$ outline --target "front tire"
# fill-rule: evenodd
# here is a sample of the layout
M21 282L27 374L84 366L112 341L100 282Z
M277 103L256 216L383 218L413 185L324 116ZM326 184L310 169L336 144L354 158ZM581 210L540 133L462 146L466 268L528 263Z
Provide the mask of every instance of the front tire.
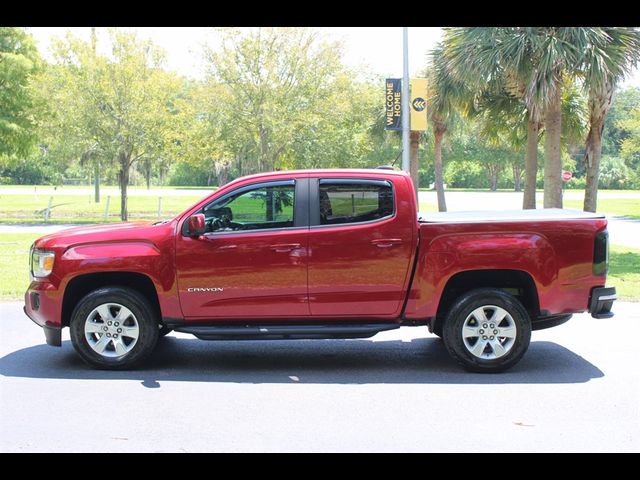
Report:
M155 348L159 335L158 320L147 300L135 290L122 287L105 287L93 291L80 300L73 311L70 323L70 332L72 343L76 351L85 362L98 369L119 370L128 369L136 366L149 356Z
M469 371L484 373L495 373L504 371L516 364L525 353L530 343L531 323L528 313L518 299L502 290L494 289L477 289L464 294L450 309L443 327L443 340L450 355Z

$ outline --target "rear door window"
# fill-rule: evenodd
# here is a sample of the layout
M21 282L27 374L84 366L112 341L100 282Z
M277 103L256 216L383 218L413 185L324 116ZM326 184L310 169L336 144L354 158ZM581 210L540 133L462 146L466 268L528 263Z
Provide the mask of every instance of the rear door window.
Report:
M339 224L369 222L392 216L394 212L393 190L391 184L385 181L356 181L323 179L319 183L319 197L320 225L332 225Z

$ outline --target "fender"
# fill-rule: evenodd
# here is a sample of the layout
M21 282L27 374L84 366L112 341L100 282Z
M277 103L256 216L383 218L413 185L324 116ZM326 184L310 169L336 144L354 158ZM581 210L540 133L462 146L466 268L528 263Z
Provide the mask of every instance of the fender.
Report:
M420 253L405 315L408 319L421 319L435 317L442 294L449 279L457 273L474 270L513 270L525 272L534 279L542 307L547 290L558 276L558 266L555 253L547 239L540 234L525 232L512 232L497 236L492 233L468 233L444 234L436 237Z
M113 272L134 272L147 276L153 284L157 294L162 316L180 317L181 313L176 300L176 287L173 255L163 255L159 248L152 242L143 240L127 240L121 241L95 242L71 246L61 255L60 270L56 273L60 279L59 291L64 291L69 283L75 278L92 273Z
M108 265L108 271L133 271L147 275L157 284L162 285L161 274L163 263L160 250L152 243L147 241L128 241L115 241L75 245L67 249L63 254L61 259L66 271L58 273L68 282L71 278L84 274L105 271L105 266Z
M107 260L112 261L119 258L147 257L152 256L159 256L160 252L158 248L150 242L144 241L126 241L122 242L116 242L94 243L77 245L70 248L65 251L62 257L63 260Z

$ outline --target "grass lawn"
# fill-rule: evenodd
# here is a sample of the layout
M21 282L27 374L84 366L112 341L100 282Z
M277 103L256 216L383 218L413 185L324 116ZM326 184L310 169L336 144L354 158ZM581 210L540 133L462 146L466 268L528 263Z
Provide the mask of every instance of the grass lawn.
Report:
M640 200L636 198L599 198L598 201L597 208L598 212L603 212L612 215L620 215L635 219L640 219ZM568 208L582 210L584 201L580 200L564 199L563 204L564 208Z
M0 260L2 267L0 271L0 300L21 300L29 284L28 259L29 249L34 240L43 235L29 233L31 234L0 234ZM640 301L640 249L612 245L610 249L610 263L608 285L614 285L617 289L618 297L622 300Z
M107 201L107 197L103 195L100 203L94 203L92 197L88 195L75 195L55 194L53 198L49 223L105 223L104 215ZM29 194L21 195L3 195L0 189L0 223L42 223L44 219L44 210L48 205L50 196ZM158 196L141 196L129 195L128 202L130 220L147 220L158 219ZM200 195L163 196L161 202L161 213L160 218L171 218L203 198L201 194ZM107 222L120 222L120 196L110 196Z
M617 245L610 245L610 258L609 273L607 281L608 284L616 287L618 298L624 300L640 301L640 249Z
M431 202L424 202L424 201L419 203L419 206L418 211L421 213L434 212L438 212L438 207L437 203Z
M30 247L34 240L43 234L0 234L0 300L21 300L29 284L29 268L28 264L29 252Z

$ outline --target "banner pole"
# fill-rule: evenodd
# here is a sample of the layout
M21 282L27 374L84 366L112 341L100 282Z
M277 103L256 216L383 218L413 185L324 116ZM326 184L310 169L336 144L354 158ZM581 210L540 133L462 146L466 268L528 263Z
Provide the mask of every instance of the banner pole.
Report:
M410 90L409 77L408 50L408 27L403 27L403 66L402 101L402 170L409 173L410 167L410 119L409 96L409 88Z

